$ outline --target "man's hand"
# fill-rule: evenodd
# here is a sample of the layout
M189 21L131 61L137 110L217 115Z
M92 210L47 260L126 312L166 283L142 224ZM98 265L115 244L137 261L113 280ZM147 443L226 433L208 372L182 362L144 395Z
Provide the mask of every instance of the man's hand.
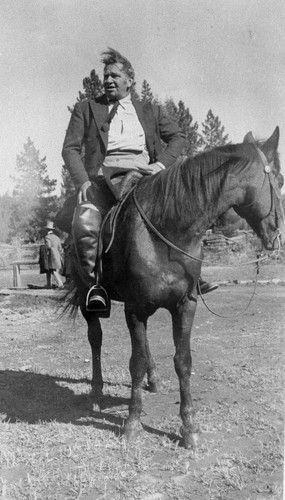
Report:
M149 165L145 168L140 168L139 166L139 171L146 174L153 175L163 170L164 170L164 166L161 163L157 162Z
M155 162L155 163L149 165L150 169L151 167L151 172L152 174L156 174L156 173L160 172L165 169L164 165L163 164L159 162Z
M83 202L84 202L88 201L87 192L88 188L91 187L91 182L89 181L85 181L81 186L78 193L78 204L80 204Z

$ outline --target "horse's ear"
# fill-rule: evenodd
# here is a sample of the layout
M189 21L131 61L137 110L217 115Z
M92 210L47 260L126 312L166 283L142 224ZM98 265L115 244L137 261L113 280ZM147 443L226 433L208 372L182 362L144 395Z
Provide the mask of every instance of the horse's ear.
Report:
M245 136L243 140L244 143L253 143L255 142L254 139L252 132L250 132L252 131L248 132Z
M279 127L277 126L274 131L272 135L261 147L261 149L266 156L269 162L274 160L275 155L278 147L280 131L279 133Z

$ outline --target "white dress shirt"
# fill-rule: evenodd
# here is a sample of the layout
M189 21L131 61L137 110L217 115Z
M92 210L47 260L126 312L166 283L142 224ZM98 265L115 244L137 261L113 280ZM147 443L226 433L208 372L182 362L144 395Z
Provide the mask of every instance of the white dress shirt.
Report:
M115 115L111 121L108 136L108 146L107 151L109 152L113 150L131 150L144 152L142 151L146 150L145 134L134 107L132 103L130 95L129 95L124 98L119 100L119 105ZM109 113L113 105L113 104L109 104Z

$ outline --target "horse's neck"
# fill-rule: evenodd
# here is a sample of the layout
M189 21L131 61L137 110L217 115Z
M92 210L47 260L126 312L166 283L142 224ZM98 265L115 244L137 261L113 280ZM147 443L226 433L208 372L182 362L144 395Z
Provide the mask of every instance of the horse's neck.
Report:
M229 171L227 175L226 180L222 189L217 209L218 217L219 217L228 210L234 206L237 206L244 201L245 196L246 192L246 187L242 179L238 178L235 174Z
M212 194L212 198L214 198L218 201L214 204L211 198L201 208L201 215L196 218L193 215L191 222L191 227L190 231L192 237L199 235L202 237L206 230L210 228L219 218L222 215L234 206L239 204L244 197L244 190L241 181L229 171L226 177L221 185L217 186L217 192Z
M144 189L142 192L145 202L146 209L154 226L160 232L172 241L176 240L185 244L198 242L209 228L215 223L220 216L239 201L241 195L240 188L241 181L233 174L230 168L222 173L221 177L216 179L213 183L207 182L203 183L199 177L195 175L188 177L188 183L180 187L184 190L177 202L173 201L178 192L178 189L173 189L176 179L171 178L173 192L170 188L171 197L169 194L164 208L158 201L158 185L154 183L154 189L150 186L146 183L143 185ZM169 177L165 178L169 183ZM165 189L163 183L161 188Z

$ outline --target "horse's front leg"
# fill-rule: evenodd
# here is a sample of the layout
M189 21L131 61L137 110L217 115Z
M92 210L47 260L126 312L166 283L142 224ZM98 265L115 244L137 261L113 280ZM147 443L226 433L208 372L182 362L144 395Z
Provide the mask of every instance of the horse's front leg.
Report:
M146 348L148 360L147 375L147 390L152 393L158 393L157 382L156 366L152 357L147 337L146 338Z
M125 424L125 435L128 440L135 439L142 429L140 418L142 407L142 386L144 377L148 369L149 354L149 350L146 338L146 331L147 319L139 319L135 313L126 307L125 310L126 321L131 335L132 353L129 366L132 382L131 400L129 406L129 416Z
M94 317L94 314L83 311L82 312L88 324L88 339L90 344L92 355L92 377L91 384L92 388L90 394L90 399L93 411L100 411L102 405L103 395L103 382L101 362L102 333L100 321L97 317Z
M179 379L180 393L181 400L180 409L180 414L182 421L181 433L185 448L195 448L198 437L198 428L194 422L192 400L190 390L190 381L192 361L190 347L190 340L191 330L196 309L196 299L185 297L181 303L172 312L173 335L175 346L175 353L174 360L175 370Z

